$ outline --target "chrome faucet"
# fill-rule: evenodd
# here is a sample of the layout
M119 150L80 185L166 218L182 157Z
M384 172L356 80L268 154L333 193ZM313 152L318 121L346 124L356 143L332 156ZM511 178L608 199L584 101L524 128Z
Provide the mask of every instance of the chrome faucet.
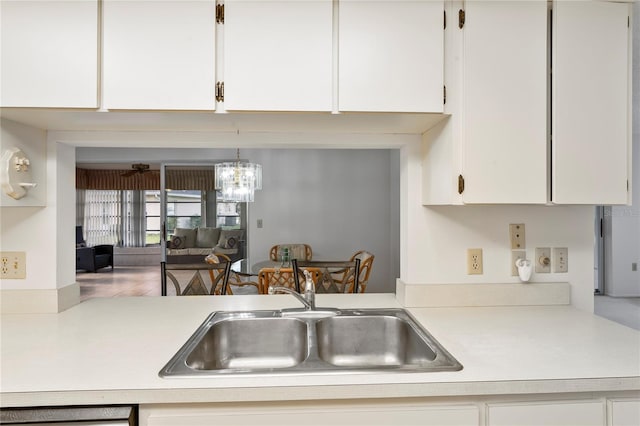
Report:
M269 294L275 294L278 292L291 294L297 299L304 305L306 310L316 310L315 301L315 287L313 282L311 278L311 274L306 270L304 270L305 279L304 296L301 295L297 292L287 287L281 286L269 286L268 291Z

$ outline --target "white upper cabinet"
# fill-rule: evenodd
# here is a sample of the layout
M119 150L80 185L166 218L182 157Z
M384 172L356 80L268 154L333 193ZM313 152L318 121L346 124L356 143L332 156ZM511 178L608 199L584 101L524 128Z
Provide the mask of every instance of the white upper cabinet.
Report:
M463 202L468 203L546 203L547 196L547 2L538 0L522 2L484 2L470 1L466 3L466 21L462 30L464 50L462 92L463 90L462 123L463 128L462 173L464 180Z
M64 2L3 0L0 5L1 58L1 84L0 107L40 107L97 108L98 80L98 17L97 0L71 1Z
M415 0L381 1L340 0L338 6L338 109L342 111L432 112L443 112L443 1Z
M551 199L554 203L571 204L627 204L629 195L627 185L630 175L631 106L629 20L631 6L627 4L591 1L570 2L557 0L553 6L552 71L553 75L552 104L552 192Z
M103 106L108 109L187 110L215 110L215 57L216 9L214 0L190 0L172 1L136 0L128 1L104 0L103 8Z
M530 1L467 1L462 21L459 7L451 7L448 11L449 20L446 32L446 75L447 95L446 112L452 115L424 135L423 172L423 204L495 203L545 203L547 199L547 36L548 9L546 0Z
M423 136L423 203L428 205L480 203L501 204L625 204L629 202L631 121L630 58L630 4L598 1L556 1L549 16L547 1L500 1L469 0L464 3L465 21L462 29L448 27L445 33L445 80L447 87L446 112L452 114ZM450 7L456 18L463 2L453 2Z
M225 110L302 111L330 111L332 107L332 79L333 59L332 24L333 8L331 0L286 0L282 1L264 0L225 0L224 35L224 106Z

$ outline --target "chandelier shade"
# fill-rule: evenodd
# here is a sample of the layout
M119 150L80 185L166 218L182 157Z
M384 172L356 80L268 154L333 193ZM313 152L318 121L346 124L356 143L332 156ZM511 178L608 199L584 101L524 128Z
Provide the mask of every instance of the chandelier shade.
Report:
M239 202L254 202L254 191L262 189L262 166L259 164L239 161L239 149L238 152L238 159L234 162L225 162L215 164L215 189L221 192L222 201Z

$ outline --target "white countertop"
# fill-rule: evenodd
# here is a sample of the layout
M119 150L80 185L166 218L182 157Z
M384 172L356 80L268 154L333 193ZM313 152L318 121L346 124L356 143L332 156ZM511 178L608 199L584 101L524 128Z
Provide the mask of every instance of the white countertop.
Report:
M640 390L640 332L568 306L441 308L412 308L408 309L425 327L465 368L457 372L244 376L183 379L164 379L157 376L160 370L211 312L298 307L299 303L289 295L254 296L186 297L153 297L92 299L60 314L14 314L1 316L0 355L0 405L7 406L70 404L285 400L300 399L435 396ZM354 307L400 307L393 294L366 294L362 295L317 295L317 306Z

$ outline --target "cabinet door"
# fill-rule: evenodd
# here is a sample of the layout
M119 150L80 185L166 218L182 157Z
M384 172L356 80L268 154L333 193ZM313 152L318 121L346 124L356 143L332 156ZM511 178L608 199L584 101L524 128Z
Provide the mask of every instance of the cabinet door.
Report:
M226 110L313 111L330 111L332 106L332 0L301 1L297 0L226 0L225 5L224 44L224 105Z
M3 0L0 4L1 58L1 84L0 107L49 107L72 108L97 108L98 60L98 21L97 0L75 1L29 1Z
M640 399L613 399L607 401L609 418L607 423L611 426L629 426L640 425Z
M390 2L374 1L340 0L338 15L338 110L343 111L433 112L443 112L443 1L403 0Z
M551 198L554 203L576 204L625 204L628 200L627 181L630 175L629 159L630 139L630 66L628 17L630 4L590 1L571 2L558 1L553 4L552 135L552 193Z
M546 1L513 2L473 1L466 2L466 21L463 28L463 64L462 103L462 173L464 180L463 203L547 203L547 41L548 13Z
M104 107L108 109L215 110L215 0L152 1L138 0L126 1L106 0L103 5L103 31Z
M487 404L487 426L510 426L514 425L525 426L529 425L534 426L558 426L562 425L573 426L577 425L586 426L605 426L605 410L604 403L600 401L560 401L556 402L539 402L503 404Z
M296 405L268 404L259 405L250 403L220 407L200 405L188 406L170 405L140 406L140 426L230 425L243 426L259 425L263 426L310 425L377 425L381 426L412 425L470 426L479 424L478 407L471 405L403 405L378 401L364 406L360 403L332 405L321 402L308 404L300 402Z

